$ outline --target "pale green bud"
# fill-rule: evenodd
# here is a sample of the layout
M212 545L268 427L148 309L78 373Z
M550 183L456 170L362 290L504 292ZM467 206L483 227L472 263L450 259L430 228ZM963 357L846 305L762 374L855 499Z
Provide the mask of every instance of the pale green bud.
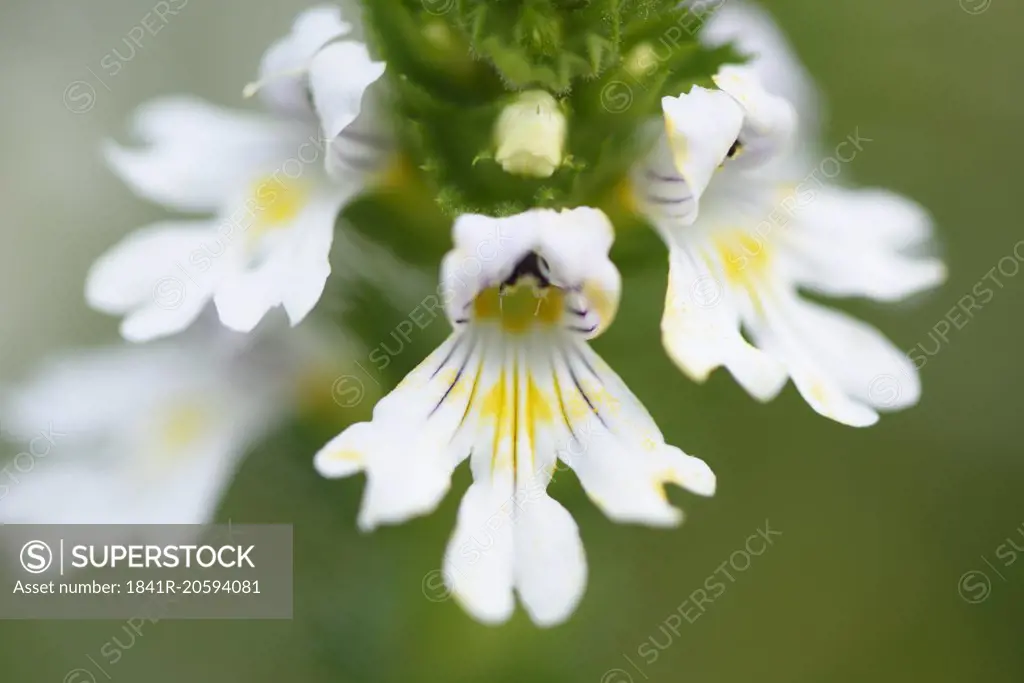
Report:
M512 174L543 178L549 177L562 165L567 126L566 118L558 102L547 91L535 90L521 93L515 101L505 107L498 119L495 130L496 148L495 158L505 171Z

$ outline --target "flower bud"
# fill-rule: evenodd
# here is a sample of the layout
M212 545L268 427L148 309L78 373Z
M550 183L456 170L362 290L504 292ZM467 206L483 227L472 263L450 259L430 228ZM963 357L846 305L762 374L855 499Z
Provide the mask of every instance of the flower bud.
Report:
M535 90L521 93L518 98L504 109L498 119L495 133L497 150L496 159L505 171L512 174L543 178L550 177L562 163L567 124L565 116L555 98L545 91Z

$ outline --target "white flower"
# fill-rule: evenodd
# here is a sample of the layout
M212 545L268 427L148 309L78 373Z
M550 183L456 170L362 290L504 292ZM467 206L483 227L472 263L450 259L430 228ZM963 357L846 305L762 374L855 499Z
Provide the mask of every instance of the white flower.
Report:
M381 148L390 146L390 138L382 124L380 81L385 69L384 62L374 61L363 41L359 17L360 9L354 0L343 0L344 13L353 22L345 25L347 39L333 42L318 50L308 62L308 95L314 103L328 146L326 166L329 173L340 180L347 182L381 166Z
M791 51L785 36L763 8L743 0L711 0L718 5L699 34L701 42L710 46L719 46L731 42L741 53L756 57L746 64L767 91L791 103L799 113L802 134L796 142L816 145L819 132L819 112L822 107L818 91L805 67Z
M351 426L316 455L316 467L326 477L341 477L365 470L368 480L359 521L364 530L431 512L447 492L454 467L470 456L474 482L462 501L457 526L444 558L444 576L455 597L474 617L491 624L509 619L516 591L533 621L544 626L559 623L572 613L584 589L587 568L577 528L569 513L545 492L560 460L574 470L588 494L613 520L663 526L678 524L683 515L664 498L663 485L671 482L703 495L712 495L716 479L706 464L667 444L641 403L586 343L611 321L619 300L620 276L608 257L613 231L603 212L582 207L569 211L534 210L503 219L468 214L456 220L453 248L442 267L446 306L455 333L375 407L372 421Z
M218 329L213 335L190 332L186 337L139 347L123 345L73 355L48 365L23 386L5 392L2 402L5 429L27 445L25 452L5 467L4 495L0 497L0 522L9 523L52 524L203 524L212 520L219 500L248 449L276 427L294 410L303 367L310 371L310 348L300 331L283 345L278 340L256 339L254 343Z
M785 61L771 51L749 66L723 68L715 78L718 91L696 87L688 94L663 100L667 135L634 176L638 207L654 224L670 248L669 290L662 325L663 339L671 358L692 378L701 382L716 368L724 365L751 395L763 401L775 397L790 377L806 401L819 413L850 426L866 426L878 421L878 411L903 409L917 402L921 390L916 370L898 349L870 326L798 296L799 289L826 295L895 301L934 286L946 277L940 260L911 252L928 245L932 222L918 204L882 190L851 190L826 182L813 173L820 161L809 155L802 120L790 102L767 91L757 77L762 72L794 93L802 92L802 74L783 79ZM716 35L747 35L763 15L738 12L743 30L719 22ZM847 160L857 150L849 143L839 155ZM749 43L771 45L771 39L754 37ZM801 104L813 102L813 96L799 95ZM880 377L886 390L878 391Z
M326 44L350 31L337 9L317 8L300 15L290 35L270 48L263 60L260 86L272 115L230 111L187 97L164 98L142 106L135 117L135 131L146 147L131 149L110 143L104 149L109 164L138 194L175 210L205 214L203 218L160 222L134 232L98 260L89 274L86 290L88 302L99 310L124 317L120 331L130 341L144 341L178 332L190 325L212 299L224 325L239 331L251 331L271 308L283 306L294 326L317 304L331 269L329 258L336 217L348 199L359 192L379 165L383 144L368 136L347 149L325 149L315 114L307 100L304 76L315 53L343 49L349 59L347 77L336 89L337 98L344 98L353 119L359 112L364 91L381 76L383 65L370 59L363 44L347 40ZM353 171L333 182L323 171L324 164L339 165L344 159Z
M562 165L567 123L565 116L555 98L542 89L520 93L515 100L503 109L494 128L497 148L495 159L507 173L542 178L548 178Z

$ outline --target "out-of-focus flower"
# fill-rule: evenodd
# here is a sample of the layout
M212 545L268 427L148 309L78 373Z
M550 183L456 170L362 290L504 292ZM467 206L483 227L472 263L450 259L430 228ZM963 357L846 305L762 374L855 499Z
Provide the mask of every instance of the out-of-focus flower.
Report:
M444 576L454 595L475 618L493 624L510 618L517 592L531 618L540 625L558 624L572 613L584 589L587 568L577 528L570 514L545 492L560 460L573 469L593 501L616 521L666 526L679 523L683 515L666 500L662 486L671 482L703 495L713 495L716 479L706 464L667 444L646 410L623 382L590 348L586 341L600 333L616 314L621 277L607 255L613 239L610 222L599 210L580 208L568 211L536 210L505 218L464 215L455 222L454 247L441 265L447 312L455 333L375 407L372 421L353 425L316 455L316 468L327 477L344 477L364 470L369 478L359 521L364 530L431 512L447 492L454 467L470 456L474 481L461 503L457 526L444 558Z
M146 104L135 114L134 129L146 146L132 149L109 143L104 149L109 164L138 194L174 210L212 215L201 219L163 221L136 231L100 258L89 273L85 295L93 308L124 317L120 331L130 341L144 341L179 332L191 324L212 299L224 325L239 331L251 331L271 308L283 306L294 326L317 304L331 269L329 258L337 216L342 206L368 183L386 156L387 145L382 136L364 132L349 146L331 145L322 137L306 86L315 54L343 52L348 70L315 104L330 112L330 123L344 131L360 114L367 89L383 74L384 65L371 59L364 44L351 39L352 25L343 20L338 8L317 7L299 16L290 35L273 45L262 60L260 81L250 92L260 90L270 115L227 110L187 97L165 98ZM322 169L343 166L349 171L332 180Z
M854 427L876 423L879 411L906 408L919 400L920 384L916 370L897 348L870 326L800 297L797 291L895 301L934 286L945 278L945 267L938 259L909 252L927 245L931 237L931 220L915 202L882 190L852 190L817 180L805 183L816 165L800 122L805 118L789 101L766 90L758 76L761 72L794 93L802 92L800 105L814 103L801 74L788 74L777 50L756 59L749 66L723 68L715 78L717 91L694 87L689 94L663 100L668 134L634 176L638 206L660 232L670 249L670 282L661 332L670 357L692 378L701 382L716 368L724 365L751 395L763 401L775 397L790 377L806 401L820 414ZM776 45L757 32L777 35L761 14L735 11L742 23L733 29L719 16L714 35L739 37L741 43ZM893 377L899 391L875 392L873 382L879 377Z
M1 408L9 436L27 442L42 434L51 435L51 447L28 463L15 462L17 481L5 481L5 494L0 499L0 521L7 523L53 524L201 524L211 521L220 499L245 453L296 411L309 388L308 378L328 366L321 341L304 328L282 337L261 331L248 338L211 326L199 326L181 338L139 347L122 345L72 355L46 365L24 385L4 391Z

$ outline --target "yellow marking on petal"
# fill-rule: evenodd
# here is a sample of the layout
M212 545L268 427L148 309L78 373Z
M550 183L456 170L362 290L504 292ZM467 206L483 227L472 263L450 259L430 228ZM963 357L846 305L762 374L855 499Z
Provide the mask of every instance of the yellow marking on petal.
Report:
M587 397L600 414L606 415L610 414L615 415L619 414L621 409L621 400L609 391L607 387L602 382L593 379L588 370L586 376L578 377L581 386ZM594 412L581 396L580 400L588 413ZM607 371L606 366L600 369Z
M653 485L654 490L657 496L663 501L668 502L665 486L669 484L684 486L683 479L678 471L672 468L667 468L655 474Z
M565 423L572 429L571 425L574 418L571 413L571 411L567 405L562 391L557 372L553 372L552 376L555 392L555 397L558 402L560 412Z
M517 460L519 452L519 445L518 441L519 433L519 363L518 355L516 355L513 366L512 377L512 388L513 394L511 402L512 413L510 423L510 433L512 441L512 447L511 451L513 472L518 472L518 467Z
M332 451L328 453L328 459L335 461L362 463L364 458L360 452L350 449L341 449L336 451Z
M513 454L505 446L508 442L503 438L506 433L511 434L513 411L508 409L509 398L506 394L507 384L507 371L503 367L498 381L485 395L481 409L481 418L494 418L494 436L492 446L492 474L499 468L510 468L514 466Z
M809 392L812 398L824 405L828 405L828 396L826 387L820 382L814 381L809 389Z
M504 404L504 391L505 373L503 369L497 383L495 383L483 398L481 408L481 417L492 417L496 419L500 417L502 408Z
M670 115L666 114L664 115L667 137L675 165L678 170L685 168L689 160L689 147L685 136L679 134L675 123Z
M250 242L257 240L272 230L288 227L297 217L307 205L309 198L308 187L298 179L281 179L275 175L264 178L254 184L250 198L246 204L252 219L248 235Z
M553 412L551 409L549 400L535 382L531 374L527 380L527 400L533 417L535 422L549 423L553 421Z
M720 256L725 276L729 281L738 286L750 287L754 278L764 273L770 265L771 259L770 249L766 240L755 237L744 231L736 230L714 237L715 246Z
M503 369L499 379L487 392L481 403L480 414L483 421L493 421L494 429L492 460L492 473L503 467L515 470L522 449L532 457L536 454L538 426L554 423L552 397L546 396L528 371L522 379L519 372L519 359L516 358L510 371ZM520 424L525 428L524 441L520 440Z
M595 332L595 336L601 333L609 326L616 316L618 305L618 297L617 292L612 292L601 289L591 282L584 283L583 293L593 311L597 314L599 327Z
M477 369L475 374L467 403L462 417L459 424L459 429L463 426L470 412L474 405L482 374L484 365L482 356L478 363ZM486 407L486 400L484 404Z
M622 207L631 214L640 214L640 208L633 182L627 177L622 180L615 188L614 193Z
M160 430L160 437L163 444L168 450L178 450L186 448L195 442L204 432L209 425L211 421L206 412L201 405L194 403L180 403L171 407L163 418Z
M587 393L594 405L603 413L619 414L621 406L621 401L606 389L602 384L596 387L587 387Z
M526 401L526 416L531 452L534 452L537 446L536 432L538 424L552 424L554 416L549 400L537 385L529 372L527 376Z
M783 205L781 206L788 211L789 209L784 202L788 199L792 199L795 201L799 186L798 184L790 183L784 183L779 185L776 191L776 202Z
M536 327L549 327L560 323L564 312L564 295L560 290L553 288L538 289L531 284L519 284L507 287L502 292L497 288L490 288L480 293L474 301L474 314L476 319L499 321L503 330L511 334L522 334Z
M754 236L743 230L732 230L715 237L714 242L726 280L734 286L746 289L755 307L760 311L762 307L760 299L766 289L763 285L766 276L772 265L773 258L772 247L766 239Z
M439 374L439 380L442 385L451 387L446 400L455 399L465 394L468 389L467 384L463 377L459 377L459 372L454 368L450 368Z
M569 395L564 403L569 416L570 420L574 422L585 418L593 414L593 412L590 406L579 392L575 391Z

